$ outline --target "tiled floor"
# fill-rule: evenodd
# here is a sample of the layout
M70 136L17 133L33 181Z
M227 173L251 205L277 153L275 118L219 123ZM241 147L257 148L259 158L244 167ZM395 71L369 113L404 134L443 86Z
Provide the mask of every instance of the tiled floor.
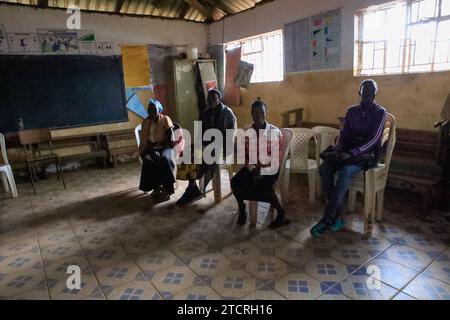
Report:
M346 215L347 229L335 234L328 232L321 238L312 239L308 229L320 218L323 207L319 202L311 207L307 202L307 186L300 177L291 178L290 199L287 211L292 223L275 231L268 230L267 204L259 204L257 228L235 226L235 205L225 173L222 179L224 198L220 204L214 204L212 191L205 198L185 208L178 208L173 204L187 185L182 181L174 197L168 202L154 203L150 196L137 190L140 172L139 164L129 163L114 169L84 169L66 174L66 191L54 177L38 182L38 195L34 196L28 183L18 184L20 197L12 200L7 194L0 194L0 298L5 299L397 299L450 299L450 226L421 220L411 213L411 204L394 205L388 194L384 222L377 225L371 238L362 236L362 216L356 213ZM67 267L71 265L78 265L81 271L81 290L67 289Z

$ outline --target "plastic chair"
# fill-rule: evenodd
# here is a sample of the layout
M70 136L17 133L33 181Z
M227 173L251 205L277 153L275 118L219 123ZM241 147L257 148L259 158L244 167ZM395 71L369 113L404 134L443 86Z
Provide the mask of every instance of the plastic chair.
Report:
M0 166L0 177L2 181L4 188L6 192L9 192L9 188L11 191L13 198L17 198L18 196L17 188L15 182L11 166L9 164L7 156L5 139L3 134L0 133L0 148L3 161L3 162Z
M294 135L292 130L288 128L281 128L280 130L282 134L282 141L281 146L283 153L283 158L280 167L280 172L277 180L274 186L274 190L278 193L281 199L281 203L284 208L287 204L288 197L289 191L289 170L287 170L287 163L290 153L290 146ZM250 225L255 227L257 220L257 213L258 201L249 201L249 207ZM274 208L271 206L269 209L269 213L273 219Z
M320 154L321 137L319 133L307 128L291 128L294 134L290 149L290 160L287 160L286 167L289 172L308 174L309 194L309 202L314 203L315 199L316 181L316 177L318 174L318 166L320 162L319 154ZM308 155L309 153L309 143L311 139L314 139L316 147L315 150L315 159L309 159Z
M338 138L340 134L339 130L335 128L326 126L316 126L312 128L312 130L319 133L321 138L320 147L320 152L321 152L331 145L334 146L338 142ZM317 171L316 180L316 189L317 195L321 193L321 179L319 174ZM321 159L319 159L320 163L324 161Z
M46 128L44 129L37 129L25 130L19 131L19 139L21 144L24 148L25 154L25 159L27 166L34 194L36 194L34 183L35 169L34 164L37 163L47 161L54 161L55 163L58 179L59 180L61 179L65 190L66 187L60 160L58 154L54 153L52 143L51 130ZM45 154L41 154L40 144L48 144L50 153Z
M396 141L396 122L395 117L391 114L387 112L382 139L382 146L385 151L381 160L377 166L359 174L355 177L353 179L349 189L349 196L348 207L350 212L354 211L357 191L364 194L364 230L365 234L369 234L372 232L374 220L381 221L383 212L384 194L384 190L386 185L390 162Z
M136 142L139 149L140 143L140 139L142 128L142 124L138 124L140 125L136 126L135 130L134 130L135 132L135 134ZM139 155L138 159L141 165L143 164L143 162L140 156Z
M336 145L340 132L338 129L332 127L324 126L316 126L311 129L312 130L319 133L321 137L320 149L320 153L321 152L331 145Z

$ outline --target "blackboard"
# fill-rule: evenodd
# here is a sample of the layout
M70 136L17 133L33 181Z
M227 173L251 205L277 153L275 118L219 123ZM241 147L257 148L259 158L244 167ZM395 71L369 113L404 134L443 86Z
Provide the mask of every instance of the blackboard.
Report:
M122 64L119 56L102 57L98 56L62 56L0 55L0 132L13 132L18 130L17 122L19 118L23 119L24 129L43 128L63 128L116 122L127 121L128 117L126 106Z

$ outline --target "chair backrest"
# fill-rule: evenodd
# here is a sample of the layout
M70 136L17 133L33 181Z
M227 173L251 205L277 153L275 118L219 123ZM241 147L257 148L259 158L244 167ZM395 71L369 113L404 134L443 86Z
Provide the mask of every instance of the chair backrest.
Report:
M340 132L338 129L332 127L324 126L316 126L312 128L313 131L318 132L321 136L320 152L321 152L331 145L336 145Z
M308 163L309 143L311 139L314 139L316 144L315 160L319 162L320 147L321 141L321 137L319 133L308 128L290 128L293 132L293 137L292 141L290 145L290 166L291 170L306 170L308 167Z
M395 145L396 141L396 121L395 117L391 114L387 112L386 116L383 133L382 138L382 144L384 152L383 157L381 161L386 166L386 172L388 172L390 163Z
M281 164L279 177L283 177L284 175L284 171L286 166L286 162L289 156L290 152L290 147L294 134L292 130L288 128L281 128L280 130L282 134L282 137L281 146L283 154L283 158Z
M39 144L46 143L49 145L51 153L53 150L51 133L51 130L47 128L41 129L32 129L19 131L19 139L21 144L24 148L26 156L29 156L29 153L34 154L35 148L34 150L33 145L37 145L37 150L40 156L41 155Z
M135 131L135 135L136 141L138 148L140 145L140 137L142 129L142 124L138 124L140 125L136 126Z
M3 134L1 132L0 134L0 147L2 159L2 161L0 161L0 164L9 164L7 156L6 147L5 139Z

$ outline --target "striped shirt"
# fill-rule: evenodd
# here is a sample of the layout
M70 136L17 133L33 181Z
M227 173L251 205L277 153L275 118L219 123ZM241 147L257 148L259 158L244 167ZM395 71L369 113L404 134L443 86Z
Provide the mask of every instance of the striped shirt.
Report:
M356 105L349 108L348 109L344 119L343 127L341 131L340 138L337 147L340 150L350 152L353 156L357 156L363 154L373 151L381 151L381 139L383 132L386 115L386 109L374 102L374 105L366 108L360 105Z

